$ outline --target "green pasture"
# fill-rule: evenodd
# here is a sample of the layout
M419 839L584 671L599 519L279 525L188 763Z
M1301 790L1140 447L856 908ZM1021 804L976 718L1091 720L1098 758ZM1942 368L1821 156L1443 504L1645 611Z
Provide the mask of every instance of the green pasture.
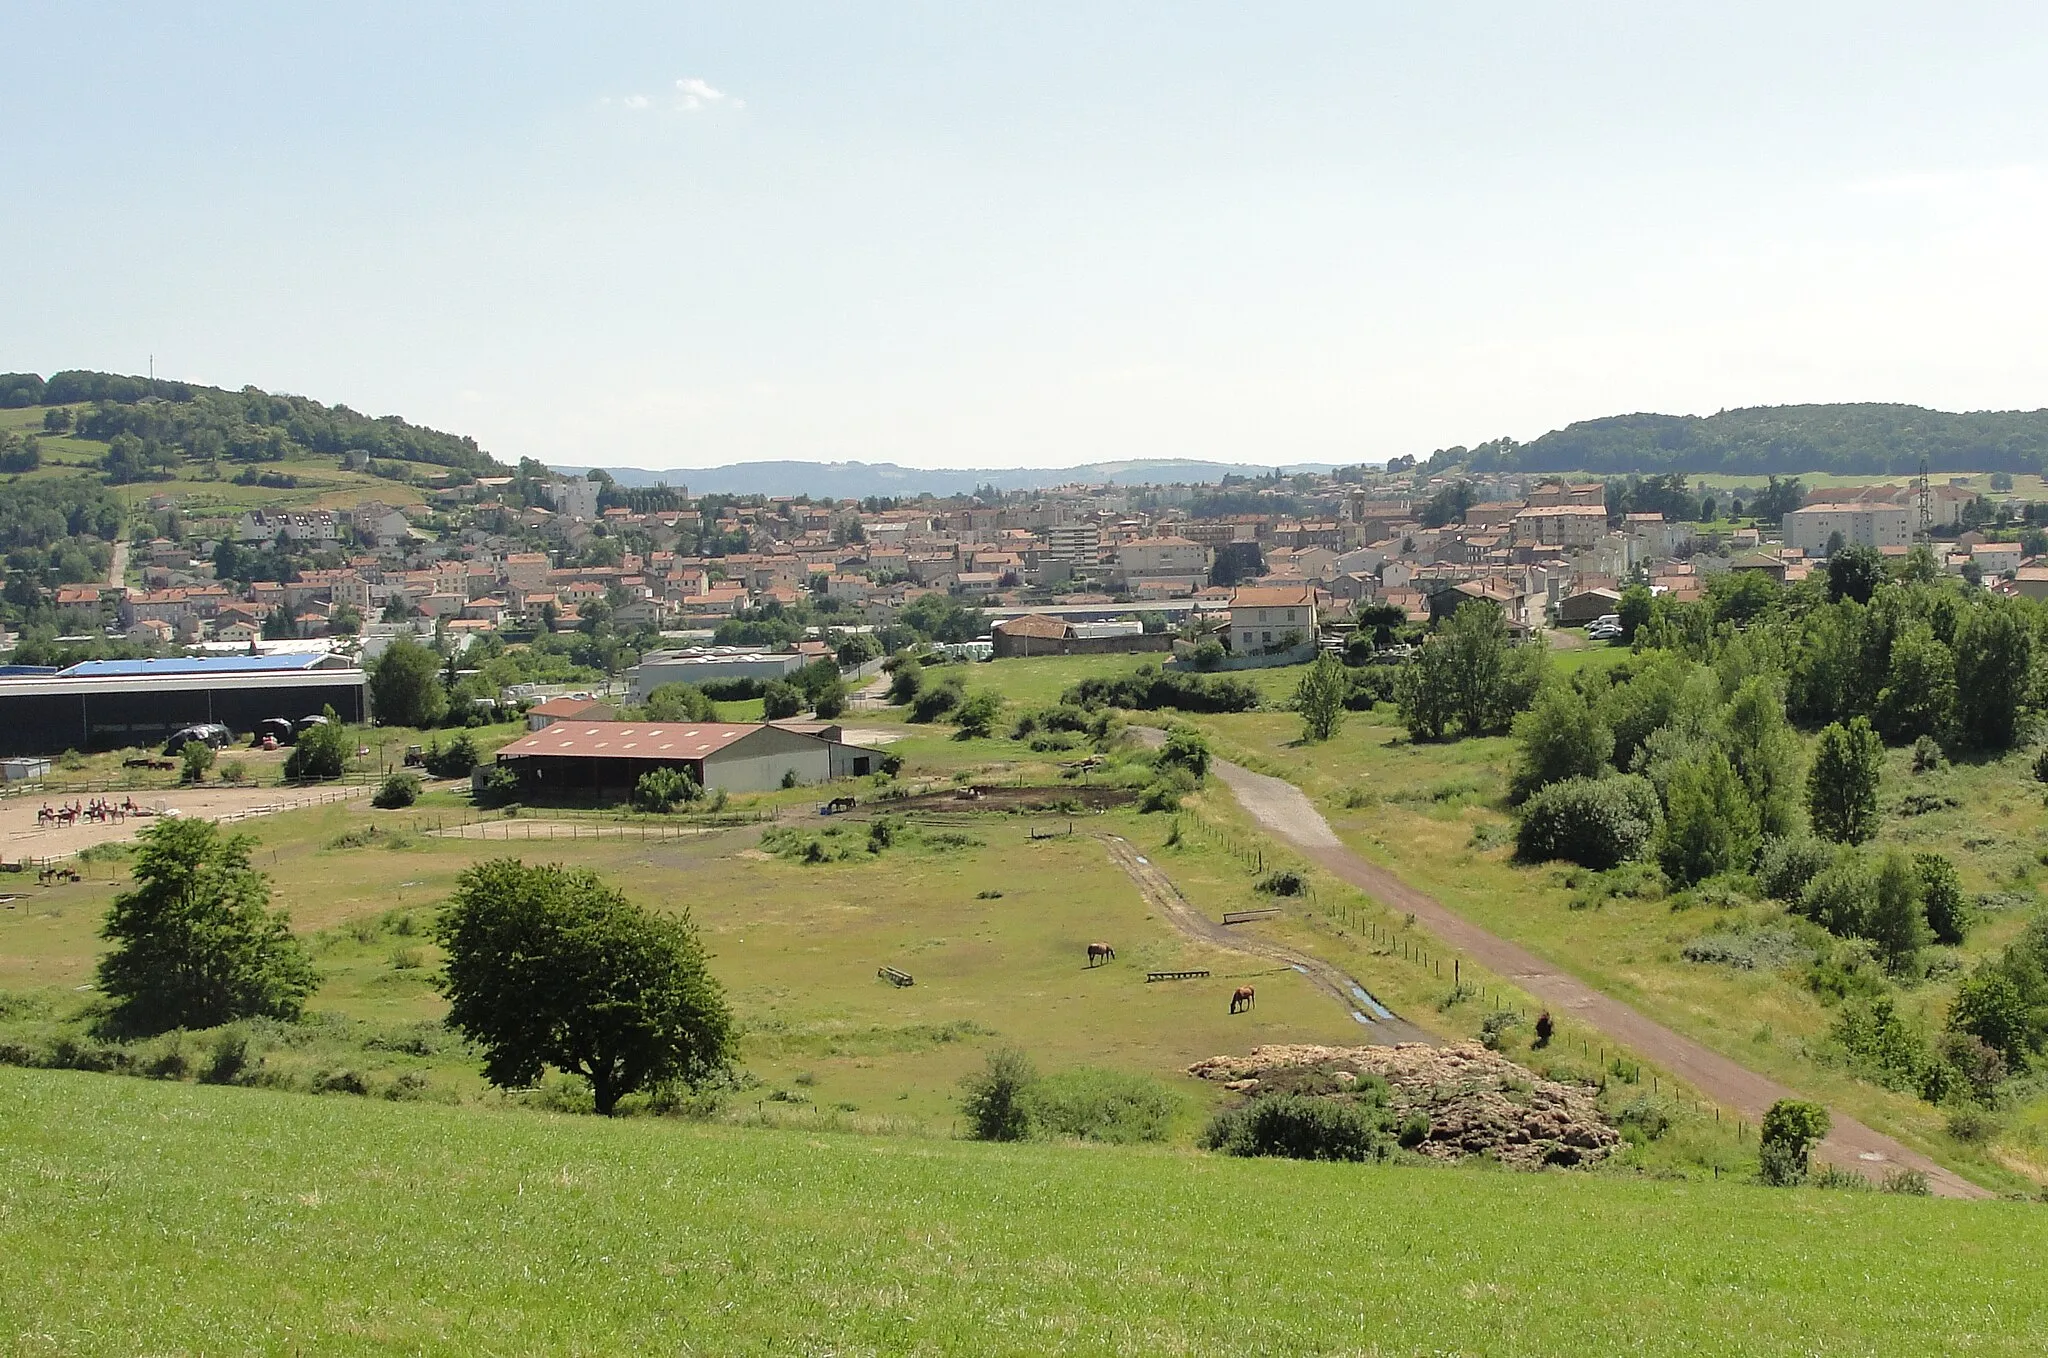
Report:
M1945 1113L1907 1095L1887 1091L1814 1058L1836 1015L1790 973L1696 964L1681 957L1682 946L1697 937L1775 921L1782 912L1773 904L1727 904L1686 894L1648 899L1597 893L1594 874L1562 865L1524 866L1512 860L1512 823L1504 805L1514 742L1502 737L1419 745L1409 741L1390 707L1350 715L1335 739L1321 746L1302 746L1298 717L1277 711L1191 718L1209 732L1220 753L1298 784L1312 796L1348 845L1495 932L1519 942L1669 1025L1751 1067L1821 1098L1986 1181L2019 1185L2048 1177L2048 1098L2014 1111L1990 1146L1971 1145L1947 1135ZM2040 847L2048 824L2024 755L1915 777L1904 750L1892 752L1882 797L1889 811L1878 842L1946 852L1957 862L1967 893L1989 892L2017 901L2039 901ZM2018 904L1985 916L1955 956L1955 970L1904 992L1901 1011L1932 1026L1945 1011L1955 978L2022 929L2027 910ZM1910 818L1895 809L1908 791L1945 793L1959 805ZM1596 664L1619 651L1597 648L1558 656Z
M0 1069L0 1321L15 1353L384 1352L1556 1354L2037 1354L2048 1302L2033 1264L2048 1247L2048 1219L2038 1207L1714 1184L1226 1159L1170 1150L1013 1146L542 1115Z

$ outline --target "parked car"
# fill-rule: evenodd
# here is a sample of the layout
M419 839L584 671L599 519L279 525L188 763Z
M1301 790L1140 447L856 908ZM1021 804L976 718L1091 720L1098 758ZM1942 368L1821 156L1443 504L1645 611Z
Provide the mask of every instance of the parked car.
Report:
M174 756L180 754L186 744L198 742L215 749L225 747L232 738L229 729L224 725L216 723L200 723L180 729L171 736L165 745L164 754Z
M1596 624L1588 627L1586 634L1589 640L1598 641L1619 641L1623 635L1623 629L1618 625L1608 625L1604 626Z

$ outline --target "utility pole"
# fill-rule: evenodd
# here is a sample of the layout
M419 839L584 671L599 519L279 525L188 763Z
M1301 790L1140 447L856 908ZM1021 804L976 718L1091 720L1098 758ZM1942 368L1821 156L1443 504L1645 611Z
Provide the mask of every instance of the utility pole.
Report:
M1917 516L1917 539L1924 542L1930 533L1932 521L1931 497L1928 459L1924 453L1919 460L1919 473L1915 483Z

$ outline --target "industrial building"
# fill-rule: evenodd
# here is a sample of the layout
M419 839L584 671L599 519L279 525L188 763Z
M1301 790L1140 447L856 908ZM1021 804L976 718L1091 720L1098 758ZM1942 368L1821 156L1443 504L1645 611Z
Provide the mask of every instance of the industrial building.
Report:
M794 653L768 652L731 647L710 647L666 652L650 652L628 672L633 703L644 703L654 690L666 684L679 682L700 686L711 683L735 680L769 681L786 678L804 665L804 657Z
M369 718L365 672L346 657L324 653L81 662L63 670L0 675L0 755L30 755L159 745L181 727L216 721L239 733L250 731L265 718L281 717L294 722L331 706L342 720L361 723Z
M879 768L881 753L845 742L840 726L815 724L590 722L558 721L500 749L497 764L515 771L528 795L572 797L625 796L643 774L665 767L682 769L704 788L743 792L775 789L789 780L805 785L868 774Z

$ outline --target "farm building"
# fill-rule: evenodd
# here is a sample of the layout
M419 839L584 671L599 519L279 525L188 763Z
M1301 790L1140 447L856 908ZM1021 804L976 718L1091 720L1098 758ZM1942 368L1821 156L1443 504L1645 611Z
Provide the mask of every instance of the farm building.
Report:
M1557 607L1557 622L1564 626L1578 626L1587 624L1600 617L1618 612L1620 600L1620 592L1604 587L1594 587L1569 595Z
M1171 650L1173 635L1165 632L1147 634L1139 621L1080 621L1034 614L998 622L993 629L993 654L996 658L1092 654Z
M667 652L652 652L628 671L632 701L643 704L654 689L675 681L696 685L725 681L751 679L765 681L787 678L804 664L804 657L795 653L762 652L729 647L716 647Z
M583 796L629 793L642 774L664 767L685 769L700 786L732 792L762 791L782 786L787 777L805 785L871 773L880 765L880 752L844 742L842 727L811 724L558 721L500 749L497 763L514 771L531 793Z
M615 715L614 708L596 699L560 696L539 703L528 710L527 719L529 730L539 731L556 722L565 720L598 721L610 721Z
M0 676L0 755L39 754L156 745L186 725L215 722L244 733L266 718L281 717L294 722L331 706L344 721L361 722L369 717L365 672L347 658L327 653L287 654L83 662L53 673Z

